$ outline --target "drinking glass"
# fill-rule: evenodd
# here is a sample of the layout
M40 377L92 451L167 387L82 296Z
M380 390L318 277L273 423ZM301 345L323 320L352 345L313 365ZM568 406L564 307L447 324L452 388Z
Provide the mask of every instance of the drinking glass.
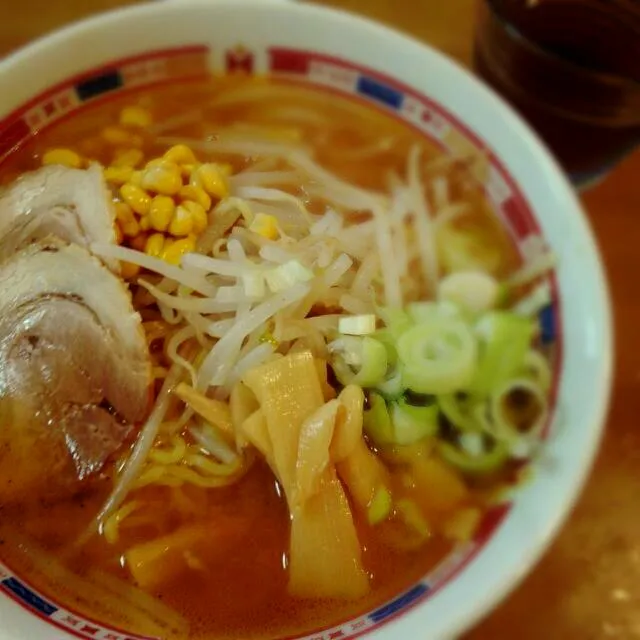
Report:
M640 142L640 2L636 0L480 0L474 52L474 62L477 73L513 105L542 137L577 187L584 188L599 181Z

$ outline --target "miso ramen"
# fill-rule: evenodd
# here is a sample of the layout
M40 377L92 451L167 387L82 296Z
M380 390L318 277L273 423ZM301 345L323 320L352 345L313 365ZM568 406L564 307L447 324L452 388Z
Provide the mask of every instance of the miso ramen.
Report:
M545 251L524 265L493 212L480 182L484 157L451 157L384 112L309 88L268 79L229 77L130 94L85 110L39 134L10 157L1 170L0 263L3 369L0 373L0 535L2 560L44 593L81 614L128 632L170 638L257 640L309 633L367 612L412 585L459 543L471 539L488 507L498 501L517 470L536 453L547 416L551 369L538 344L537 311L548 302L538 285L553 262Z

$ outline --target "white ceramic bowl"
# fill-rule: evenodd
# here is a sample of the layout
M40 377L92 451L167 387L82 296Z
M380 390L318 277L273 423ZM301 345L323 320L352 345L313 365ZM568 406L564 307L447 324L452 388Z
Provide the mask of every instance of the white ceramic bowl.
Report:
M545 337L554 344L558 360L556 388L558 410L554 412L543 464L536 469L534 481L521 489L512 504L491 514L476 540L457 551L418 584L385 607L346 624L308 636L315 639L372 637L389 640L453 638L474 623L513 588L542 554L573 505L597 450L609 397L612 355L609 302L602 268L591 232L569 183L534 134L498 97L458 66L426 46L375 23L339 11L278 0L187 0L134 7L88 20L40 40L0 63L0 158L33 130L68 115L88 101L107 99L115 92L191 74L240 66L258 72L273 71L377 105L412 123L422 134L437 140L449 152L484 146L492 162L486 191L523 254L545 240L559 258L557 273L549 280L554 292L554 305L544 313ZM0 637L9 640L41 640L67 637L125 639L127 634L90 623L55 604L55 594L38 594L0 562Z

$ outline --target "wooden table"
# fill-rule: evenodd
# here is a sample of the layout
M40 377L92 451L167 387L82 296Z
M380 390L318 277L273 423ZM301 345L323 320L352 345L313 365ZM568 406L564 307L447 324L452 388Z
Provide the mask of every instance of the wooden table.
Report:
M611 284L616 318L617 350L613 402L603 447L590 481L570 520L540 564L514 593L476 629L467 635L469 640L489 640L518 637L523 640L595 640L640 638L640 294L632 271L640 266L640 152L636 152L600 186L587 194L584 200L604 254ZM325 4L333 4L391 24L433 44L464 63L470 60L475 0L325 0ZM133 0L67 0L61 3L44 0L11 3L0 24L0 55L35 37L69 21L89 14L127 4Z

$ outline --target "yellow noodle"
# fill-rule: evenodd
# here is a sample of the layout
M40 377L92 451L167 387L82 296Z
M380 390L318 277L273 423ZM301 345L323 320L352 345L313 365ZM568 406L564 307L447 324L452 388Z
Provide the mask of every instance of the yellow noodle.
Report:
M159 431L159 434L168 436L172 436L181 432L193 417L195 412L187 405L185 405L182 411L176 419L167 421L162 424Z
M147 465L134 484L134 488L139 488L153 484L167 484L170 486L178 486L182 483L171 480L171 481L167 483L167 466L154 464L152 465Z
M157 365L152 367L152 375L154 379L165 379L168 374L168 370L167 368L162 366Z
M190 451L184 456L183 463L189 467L197 468L203 474L209 476L230 476L238 472L242 467L242 459L238 456L234 462L229 464L218 463L210 459L210 457L197 452L197 447L189 447Z
M119 527L123 520L140 507L140 503L136 501L130 501L121 507L108 518L103 525L103 534L106 540L111 544L115 544L119 538Z
M184 368L189 374L193 385L197 376L196 371L191 362L190 362L180 354L181 346L186 345L195 337L196 333L195 329L191 325L186 325L174 333L169 340L165 340L164 347L165 356L172 362L177 364Z
M179 465L167 465L166 470L167 476L162 478L159 482L164 484L165 483L172 485L168 482L170 480L175 481L186 482L201 487L209 488L222 487L234 483L238 478L234 476L210 476L206 477L191 469L185 466Z
M173 436L171 440L171 448L155 448L150 451L148 458L151 462L162 464L172 464L180 462L184 457L187 451L187 445L184 439L179 436Z

